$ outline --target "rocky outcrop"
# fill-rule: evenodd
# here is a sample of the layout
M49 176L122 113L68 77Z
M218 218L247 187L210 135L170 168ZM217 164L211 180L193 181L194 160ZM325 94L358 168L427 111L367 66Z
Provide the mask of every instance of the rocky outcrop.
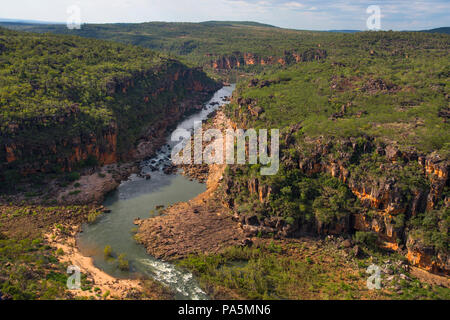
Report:
M441 252L437 252L432 246L424 246L421 242L416 240L411 236L409 236L406 243L407 250L406 257L411 264L413 265L434 273L443 273L448 275L450 271L450 255Z
M211 63L211 67L216 70L230 70L234 68L239 67L244 64L243 58L242 61L239 57L233 56L222 56L216 60Z
M287 65L304 62L324 60L327 56L327 52L322 49L309 49L301 53L294 51L286 51L280 56L260 56L256 54L248 52L244 53L238 52L231 54L221 56L211 62L209 66L216 70L230 70L244 66L261 65L263 66L268 65Z
M139 226L139 232L136 237L139 243L144 245L148 253L157 258L167 260L175 260L187 257L189 254L200 253L216 253L229 246L241 244L244 239L243 233L227 213L219 206L217 201L209 201L208 204L203 203L200 205L191 202L185 203L178 203L165 210L163 215L143 220L135 221Z
M349 161L358 153L357 149L369 151L376 149L375 143L369 141L365 146L358 146L350 140L343 144L351 147L349 154L340 153L337 159L333 159L331 146L316 141L316 152L312 152L308 157L298 159L297 163L284 158L284 164L301 169L306 175L313 176L318 173L325 173L337 178L344 182L358 199L362 209L358 212L333 221L332 223L324 223L316 219L310 222L295 220L288 224L282 217L258 215L238 215L238 219L249 236L260 234L273 235L280 237L294 237L303 234L333 235L350 234L356 231L374 231L378 236L380 244L391 249L404 253L410 263L433 272L449 273L450 269L449 255L438 251L431 246L424 246L409 235L411 231L408 220L417 215L434 209L442 199L444 187L448 185L449 161L444 161L435 155L412 157L419 160L411 160L410 154L406 156L398 152L392 152L391 147L387 147L384 151L387 157L394 155L396 160L392 159L383 164L384 174L378 177L371 177L367 171L364 176L352 172L349 168ZM247 181L235 182L233 176L225 177L224 187L225 199L225 205L230 208L236 210L236 204L233 199L234 195L244 190L248 191L251 196L256 198L263 206L269 202L271 194L278 193L277 187L263 182L259 178L252 177ZM405 190L404 182L397 178L398 170L408 170L393 162L400 160L404 161L419 162L423 177L429 182L423 189L411 189ZM448 199L444 199L444 206L448 206Z
M103 202L105 195L114 190L119 186L121 182L125 180L133 173L139 174L138 164L132 163L119 164L115 163L98 168L89 174L82 175L76 182L72 183L66 187L57 190L55 197L57 202L61 204L86 204L99 203Z
M435 208L441 196L445 186L449 186L449 181L450 165L448 160L442 160L438 154L432 154L426 157L421 156L417 159L424 170L425 174L429 177L430 181L430 191L428 194L426 204L426 209L429 210ZM448 201L446 205L448 206Z
M161 110L161 120L153 124L147 128L136 143L136 147L125 154L121 155L121 159L128 161L135 160L141 160L146 158L153 154L166 142L166 138L167 130L175 125L187 113L197 110L201 110L203 99L197 96L191 98L183 99L182 101L176 102L169 106L165 110Z

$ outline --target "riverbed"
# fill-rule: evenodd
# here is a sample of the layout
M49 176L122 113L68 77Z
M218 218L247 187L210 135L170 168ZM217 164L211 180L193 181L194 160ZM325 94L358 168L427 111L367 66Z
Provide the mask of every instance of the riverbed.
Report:
M104 204L112 212L102 215L94 224L84 224L77 242L80 250L84 255L92 257L96 267L117 278L136 278L144 275L154 279L170 287L175 293L175 299L207 299L207 295L201 289L192 274L178 268L174 264L157 259L147 254L145 249L134 240L134 223L135 218L145 219L157 215L162 206L166 207L175 203L188 201L206 190L205 185L189 179L181 174L164 174L164 168L171 164L170 153L176 142L170 140L171 133L167 137L167 142L156 154L153 158L141 162L141 173L131 175L128 180L121 183L119 187L106 198ZM231 96L236 85L231 85L218 90L211 99L204 106L202 110L185 118L174 130L179 129L193 130L195 122L207 119L209 115L221 105L227 103L224 98ZM122 271L118 268L116 259L109 259L104 256L104 246L111 246L114 255L125 254L130 264L130 271Z

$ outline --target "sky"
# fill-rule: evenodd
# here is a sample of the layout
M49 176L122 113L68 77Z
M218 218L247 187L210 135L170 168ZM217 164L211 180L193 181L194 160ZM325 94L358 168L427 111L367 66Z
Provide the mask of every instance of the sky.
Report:
M367 30L366 22L370 15L366 10L369 5L376 5L380 6L381 16L380 21L382 30L423 30L437 27L450 26L450 0L430 0L426 1L402 0L356 0L352 1L344 0L196 0L190 1L182 0L27 0L0 0L0 18L14 19L37 20L55 22L66 22L74 12L67 9L75 5L80 9L81 23L145 22L151 21L196 22L214 20L239 21L254 21L286 28L316 30L341 30L345 29L360 30Z

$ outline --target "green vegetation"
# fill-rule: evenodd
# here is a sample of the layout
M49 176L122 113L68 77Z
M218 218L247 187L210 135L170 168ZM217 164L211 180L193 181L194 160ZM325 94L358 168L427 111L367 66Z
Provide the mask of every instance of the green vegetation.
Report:
M71 182L79 180L80 176L81 175L77 172L71 172L67 174L65 179L69 182Z
M130 265L129 267L129 262L126 258L126 254L122 254L124 253L120 254L119 255L117 259L118 263L118 268L123 271L129 271Z
M373 250L376 250L377 246L377 241L378 237L377 237L376 233L373 232L357 231L354 236L354 239L356 243L367 247Z
M405 271L402 256L381 251L371 246L367 247L362 242L361 247L368 254L364 257L357 258L339 248L339 240L316 241L306 240L299 241L263 241L252 247L229 247L219 254L203 255L205 254L192 255L180 261L179 265L192 271L198 278L202 286L213 298L222 299L377 299L449 299L450 289L421 282ZM385 270L390 269L391 279L383 272L381 290L368 290L366 282L369 275L365 272L370 264L380 265Z
M105 246L104 250L104 254L105 258L109 258L113 257L112 250L111 246L107 245L108 246Z
M260 85L250 86L245 81L239 85L237 96L252 102L254 106L260 107L264 112L257 117L239 108L239 103L232 103L229 107L229 115L253 128L285 128L292 125L301 124L301 133L313 138L321 136L339 138L370 136L383 141L397 141L403 150L412 146L423 152L439 151L444 155L449 154L450 124L439 112L441 108L448 107L449 85L449 58L446 52L449 48L449 36L439 36L416 33L377 32L349 35L340 43L337 38L333 45L338 48L327 48L331 45L326 43L320 47L327 49L328 56L325 62L313 62L297 64L282 71L268 71L257 77ZM351 38L352 44L348 43Z
M147 129L167 117L169 108L174 102L188 96L193 79L213 88L215 84L198 70L184 82L173 81L188 68L169 57L177 54L189 66L203 66L210 76L233 81L245 75L238 85L232 102L224 111L241 128L279 128L282 134L280 171L274 176L259 175L260 166L228 166L222 186L225 200L245 219L252 218L254 226L281 217L280 230L290 236L298 231L325 234L354 233L352 241L362 248L364 258L354 262L332 250L305 256L301 246L294 248L275 242L250 248L231 248L216 255L194 255L179 263L193 271L213 297L264 299L330 298L347 299L374 297L364 289L365 270L371 261L368 256L380 261L386 258L376 245L390 232L400 246L414 242L414 248L429 252L433 261L439 256L448 257L449 243L448 176L444 182L424 171L424 158L432 155L438 164L447 163L450 154L449 89L449 35L412 32L365 32L350 34L287 30L259 24L238 22L208 22L204 23L160 23L85 25L81 30L69 30L63 25L8 25L26 31L61 33L65 36L31 34L0 29L0 151L2 188L23 192L14 182L37 169L26 165L35 161L47 175L65 173L58 182L63 186L77 181L82 168L100 165L99 159L91 155L73 160L74 147L82 146L76 153L85 153L85 146L97 148L105 157L114 151L109 148L117 135L117 154L126 154ZM415 280L403 282L393 279L393 285L402 287L375 297L448 299L448 290L434 287L427 288ZM31 218L38 211L18 209L0 220L9 224L0 231L10 231L10 218L30 220L33 227L39 224ZM355 231L350 221L360 214L369 224L379 222L381 232ZM16 289L18 282L10 281L4 290L9 294L28 295L28 287ZM117 259L117 268L127 271L131 265L122 253ZM43 190L26 190L26 199L41 197ZM275 234L258 228L256 234L260 239ZM61 275L52 274L47 280L62 284ZM431 209L427 199L429 194L438 198ZM99 212L90 212L86 220L94 221ZM81 38L76 36L116 41L124 44ZM105 247L105 256L113 256L111 248ZM164 51L160 55L143 47ZM59 232L67 232L64 226L58 223ZM33 182L39 183L41 176L37 173ZM61 293L52 288L54 297ZM344 263L347 269L337 269Z
M44 234L52 232L54 228L59 236L70 234L64 224L69 223L80 223L85 220L88 215L98 210L85 206L46 206L20 204L14 205L0 205L0 299L65 299L72 298L66 286L68 276L67 271L68 263L62 263L57 259L66 253L60 248L55 250L44 238ZM90 284L85 275L82 275L81 280L82 288L88 288Z
M22 240L8 239L0 240L0 297L5 298L11 298L16 300L41 299L59 299L68 297L65 291L66 287L67 277L65 266L57 263L57 259L48 246L44 245L42 239L26 239Z
M87 219L89 223L92 223L96 221L98 217L102 214L100 211L94 211L89 214Z
M232 247L217 255L201 255L191 256L181 261L178 265L188 268L198 276L202 285L210 290L213 297L249 299L349 299L355 294L360 294L358 291L359 287L356 281L349 282L337 280L342 276L337 269L334 273L329 269L330 265L312 263L311 257L294 258L280 252L281 247L275 250L269 246L264 245L256 248L240 247Z
M174 102L189 98L205 99L204 94L215 89L217 85L200 70L188 68L180 62L147 49L74 36L44 35L11 31L0 27L0 163L2 188L13 191L18 187L15 182L28 173L57 173L95 166L107 159L115 159L132 149L143 132L166 116ZM76 171L66 175L68 183L76 180L80 177ZM202 89L193 90L194 84Z
M350 233L354 231L350 222L353 215L362 214L370 223L378 221L380 237L387 236L387 229L393 230L396 243L406 245L408 238L417 242L415 247L431 253L434 260L440 252L445 262L450 240L448 233L448 210L444 202L449 192L440 192L448 183L445 176L438 181L433 175L425 174L423 158L427 157L442 165L443 171L447 172L450 150L450 125L448 120L449 82L449 35L391 32L365 32L336 36L332 42L326 35L314 39L327 54L325 58L317 61L305 61L282 68L267 68L252 79L239 82L232 103L226 107L226 114L241 128L279 128L282 135L280 141L280 170L276 176L260 177L259 166L235 166L227 169L225 189L226 199L240 215L257 216L259 225L269 216L282 217L292 231L300 230L323 233ZM426 210L426 199L414 199L419 195L426 195L440 184L433 210ZM390 221L383 221L383 211L388 212ZM413 206L416 211L413 219L409 220ZM369 241L358 233L359 241ZM376 210L373 216L369 218L371 208Z
M425 284L417 279L412 280L414 281L398 280L395 285L401 287L401 294L395 293L386 296L392 299L401 300L450 300L450 289L443 287L434 285Z
M309 49L313 42L316 47L316 38L324 41L334 39L342 36L338 34L316 32L288 30L257 23L247 22L217 22L211 21L202 23L177 23L155 22L136 24L84 24L80 30L70 30L62 25L39 25L1 24L6 27L18 30L46 33L68 34L113 41L140 46L176 55L192 65L201 65L211 70L211 61L224 56L241 56L245 53L249 52L264 58L271 56L278 57L284 56L286 50ZM262 70L262 68L249 66L248 70Z
M438 115L440 110L447 107L449 64L449 36L445 34L430 34L418 32L365 32L350 34L287 30L259 24L240 22L172 23L155 22L138 24L86 24L79 30L70 30L62 25L19 25L9 24L9 27L38 32L50 32L77 35L112 40L154 49L184 57L193 65L209 66L217 58L250 53L260 58L275 57L284 57L287 52L300 54L303 62L287 61L287 68L279 64L262 66L258 64L241 66L242 71L262 72L257 79L267 81L268 85L247 88L247 83L243 81L238 88L239 96L252 99L265 111L259 119L245 118L252 127L284 127L302 122L302 132L311 137L322 135L337 137L356 137L364 135L397 141L405 148L411 145L427 152L438 150L448 154L449 124ZM64 49L77 58L78 64L69 69L84 67L85 60L90 69L85 72L102 75L102 83L93 83L100 80L93 78L79 80L87 85L75 91L85 93L104 88L107 80L115 77L115 73L109 76L108 72L119 72L122 78L128 78L123 73L142 69L142 56L156 64L164 60L161 56L138 48L102 43L97 54L86 55L82 53L83 60L70 47ZM115 53L116 46L121 48L116 61L126 70L102 69L102 51L106 48ZM320 47L327 54L318 62L314 62L316 52L309 58L307 53ZM105 92L88 95L88 102L80 96L77 102L93 104L91 97L103 97ZM96 106L96 110L100 108L107 118L109 108ZM229 107L236 111L236 103ZM52 93L53 87L45 90ZM29 50L25 44L23 50ZM239 114L241 120L245 115Z
M127 258L126 260L126 254L124 253L119 254L118 256L114 253L112 248L110 245L106 245L103 251L104 253L104 258L111 263L115 261L117 257L117 268L122 271L129 271L130 269L130 264L128 260Z
M349 34L343 33L303 31L284 29L262 24L250 22L241 22L210 21L199 23L178 23L154 22L135 24L84 24L80 30L70 30L64 25L22 24L4 23L0 25L13 29L33 32L67 34L113 41L145 47L175 55L183 59L190 64L203 66L213 75L217 76L217 72L212 69L212 62L223 57L230 58L240 58L246 53L251 53L260 59L267 59L273 57L274 62L281 58L288 64L295 62L286 53L304 53L319 46L333 56L348 56L348 60L355 62L367 60L367 53L372 49L379 49L374 47L381 32L374 33L366 32ZM387 57L412 55L416 49L425 49L431 40L433 44L448 45L448 36L435 33L430 35L418 32L390 32L386 40L382 39L381 49L393 48ZM259 73L268 69L268 65L262 66L258 62L253 65L240 65L239 72ZM276 70L283 67L275 63ZM436 48L430 47L431 51Z
M72 225L77 225L87 220L89 215L100 210L87 206L63 206L55 207L21 204L21 206L0 205L0 299L73 299L73 295L67 290L67 280L69 275L66 270L70 263L63 263L58 260L66 254L61 248L55 250L54 246L49 244L44 235L51 233L51 239L60 239L71 235L70 229ZM161 299L172 298L172 294L161 283L148 279L143 279L144 288L141 293L138 289L127 292L127 298L134 299ZM96 290L91 281L87 279L87 274L81 273L81 289L85 298L94 299L118 298L110 295L107 291L103 292ZM118 267L124 270L129 270L129 263L123 254L118 257ZM104 250L105 256L113 257L114 253L109 245Z
M0 40L2 51L0 62L1 78L1 93L0 97L2 116L1 129L6 130L9 124L19 121L19 125L27 119L64 116L75 103L80 111L79 117L83 118L86 122L73 130L93 129L95 125L109 124L113 118L113 114L107 107L108 99L108 92L118 79L128 80L138 73L151 70L156 66L162 66L167 59L149 50L68 36L67 37L21 33L0 29ZM42 127L54 126L55 122L45 121ZM30 139L33 132L28 132Z
M358 210L358 203L348 187L338 179L322 174L307 176L298 169L287 168L282 165L277 175L269 176L258 176L258 167L243 166L237 168L229 169L227 175L233 177L233 183L237 185L245 185L249 179L257 179L260 185L271 186L272 190L270 194L269 201L261 202L256 193L252 193L247 189L241 188L239 193L234 192L228 193L228 198L233 200L238 212L245 215L256 215L260 217L269 216L281 216L288 224L313 225L316 219L325 224L331 224L342 220Z
M450 208L446 207L441 207L440 209L427 211L416 216L411 219L408 224L412 230L409 234L412 239L419 242L419 246L427 248L435 248L437 253L446 254L450 251L450 238L449 234L450 222Z

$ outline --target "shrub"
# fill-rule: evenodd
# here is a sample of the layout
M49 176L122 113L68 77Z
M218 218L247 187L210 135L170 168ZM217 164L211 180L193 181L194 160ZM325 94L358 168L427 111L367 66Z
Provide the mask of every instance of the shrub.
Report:
M71 172L67 174L65 178L68 181L72 182L80 179L80 174L77 172Z
M91 223L95 222L100 214L102 213L98 211L93 211L88 214L88 222Z
M372 249L375 249L377 245L377 235L373 232L357 231L354 236L354 239L356 243L360 244Z
M99 163L96 157L92 155L89 155L86 159L80 162L80 167L94 167L98 165Z
M292 217L286 217L285 220L286 223L290 225L293 225L295 221L296 220Z
M112 249L111 246L107 245L108 246L105 246L104 250L104 254L105 258L109 258L113 257Z
M129 262L126 258L126 255L122 253L118 257L118 268L123 271L129 271Z

